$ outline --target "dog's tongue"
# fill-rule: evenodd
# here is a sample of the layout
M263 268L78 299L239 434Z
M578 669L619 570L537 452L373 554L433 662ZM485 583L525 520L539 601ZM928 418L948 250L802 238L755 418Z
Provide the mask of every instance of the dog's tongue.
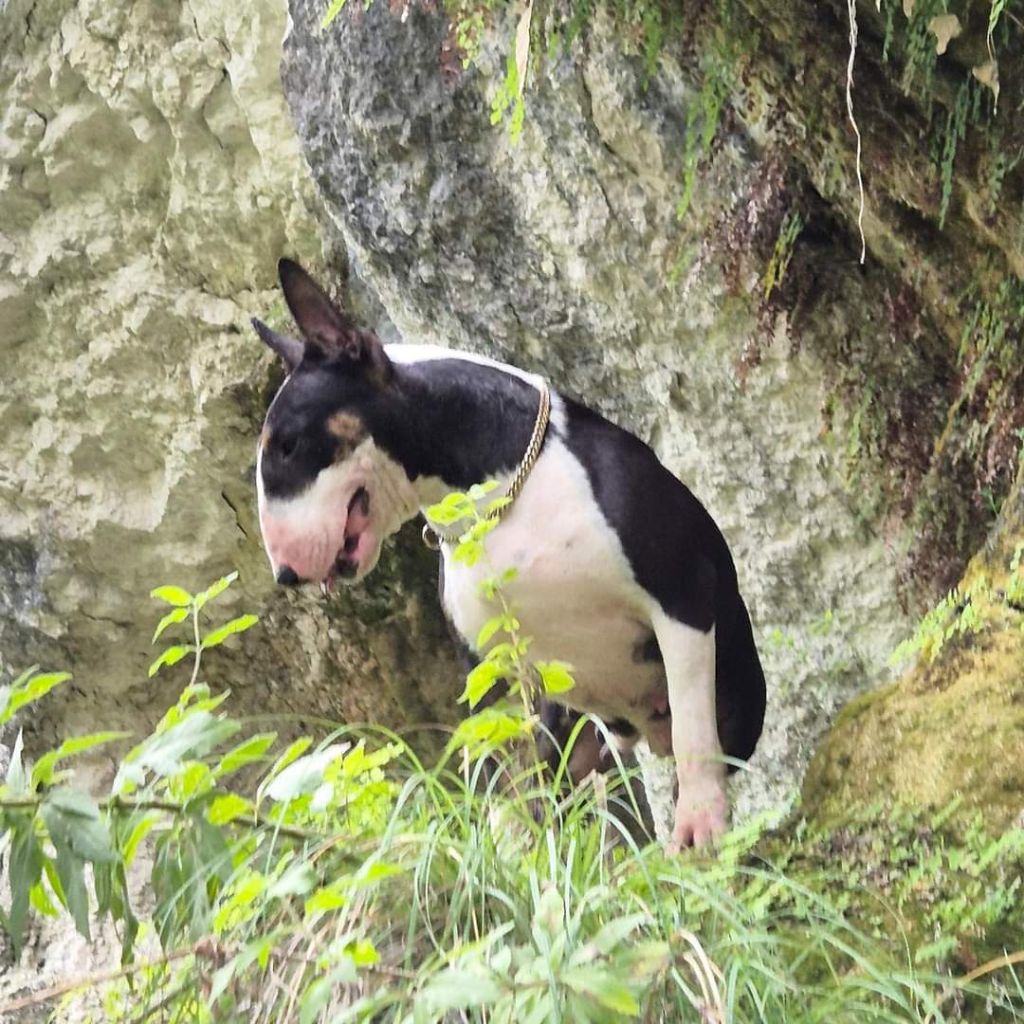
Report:
M369 497L367 491L363 488L359 488L350 502L347 517L344 534L346 542L353 538L358 538L365 530L369 524ZM346 543L346 549L350 546Z
M363 488L359 488L351 499L348 507L344 532L344 543L331 570L321 583L321 590L326 596L334 592L336 573L346 578L355 575L365 552L360 549L368 545L361 543L363 537L368 535L370 524L369 508L370 502L368 492Z

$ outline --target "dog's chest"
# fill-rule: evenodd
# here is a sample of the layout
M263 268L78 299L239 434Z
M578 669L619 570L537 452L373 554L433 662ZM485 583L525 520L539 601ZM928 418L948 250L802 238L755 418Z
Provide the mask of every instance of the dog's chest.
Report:
M481 583L511 567L517 576L501 588L521 624L521 634L530 639L529 661L560 659L571 664L577 686L562 698L566 703L609 717L636 718L635 705L647 703L663 685L663 667L650 658L650 598L636 583L617 536L599 511L583 468L559 440L549 442L522 491L499 527L486 538L487 557L471 568L457 564L446 549L443 603L458 632L473 650L481 627L499 612L499 605L481 594Z

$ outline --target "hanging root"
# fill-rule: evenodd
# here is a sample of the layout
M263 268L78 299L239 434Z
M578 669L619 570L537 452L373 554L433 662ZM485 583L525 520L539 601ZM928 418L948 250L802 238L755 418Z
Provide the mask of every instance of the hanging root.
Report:
M846 102L848 118L856 137L856 173L858 188L859 204L857 221L861 244L860 264L864 264L866 255L866 243L863 226L865 207L865 194L861 167L862 145L861 135L854 115L852 91L853 85L853 72L856 53L858 33L856 15L856 0L848 0L849 30L849 38L850 48L846 79Z

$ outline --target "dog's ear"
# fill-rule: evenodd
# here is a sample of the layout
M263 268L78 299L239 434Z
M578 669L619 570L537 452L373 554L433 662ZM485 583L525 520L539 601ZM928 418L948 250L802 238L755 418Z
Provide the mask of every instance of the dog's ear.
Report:
M282 258L278 265L280 280L286 301L307 343L307 351L314 349L328 357L337 357L352 363L354 368L362 369L383 384L390 376L390 365L381 343L372 331L361 329L346 314L339 310L317 283L296 262Z
M293 371L301 361L306 347L297 339L277 333L257 318L252 318L251 323L261 339L284 361L288 372Z

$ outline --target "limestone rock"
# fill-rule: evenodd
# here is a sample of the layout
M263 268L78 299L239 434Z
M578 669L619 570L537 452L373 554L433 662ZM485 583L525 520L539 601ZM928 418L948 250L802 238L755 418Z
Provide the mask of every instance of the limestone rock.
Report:
M757 316L758 267L741 262L736 291L717 269L733 226L769 218L776 169L749 133L728 131L709 180L704 181L691 218L676 218L688 106L698 100L691 79L667 49L646 83L642 61L599 11L589 32L570 53L554 56L530 83L526 122L518 144L490 123L490 99L500 80L509 25L498 21L475 68L450 75L441 57L447 29L443 15L413 4L400 17L383 4L348 9L324 32L318 0L291 0L293 27L285 43L284 85L310 166L358 269L404 338L485 352L534 369L643 437L710 508L731 543L760 641L771 688L766 735L743 786L745 807L780 799L794 789L815 738L846 697L886 676L885 657L907 626L897 595L897 570L880 517L866 520L848 493L842 424L829 433L824 414L838 338L911 388L931 374L923 352L878 345L879 327L863 310L879 309L886 280L874 275L829 275L829 264L850 265L841 239L817 254L816 294L804 310L799 336L781 317L766 340ZM743 355L757 347L761 363L745 375ZM935 418L925 397L921 419Z
M264 620L236 649L210 657L205 675L214 686L232 687L237 711L386 721L395 726L450 716L458 680L433 594L434 560L409 537L366 593L325 603L273 588L259 542L252 480L256 434L277 370L249 327L249 316L283 316L274 267L284 252L316 264L323 258L318 199L301 155L277 78L287 11L274 0L264 0L236 9L203 0L119 4L13 1L0 8L0 338L4 367L0 383L0 660L13 670L34 662L74 672L74 683L46 701L26 727L30 747L66 734L115 725L143 731L172 703L187 676L145 677L158 608L147 592L165 581L197 589L235 567L243 574L231 610L257 610ZM338 280L345 263L326 270Z
M803 802L809 813L822 820L842 820L854 809L873 801L923 811L941 812L958 802L951 820L962 825L980 814L986 830L995 835L1015 823L1024 827L1024 677L1024 605L1016 591L1024 592L1024 575L1020 553L1024 551L1024 471L1003 508L999 526L986 546L971 563L959 591L964 596L939 623L944 631L961 619L968 594L974 626L920 652L900 682L856 699L845 707L812 761L803 786Z

